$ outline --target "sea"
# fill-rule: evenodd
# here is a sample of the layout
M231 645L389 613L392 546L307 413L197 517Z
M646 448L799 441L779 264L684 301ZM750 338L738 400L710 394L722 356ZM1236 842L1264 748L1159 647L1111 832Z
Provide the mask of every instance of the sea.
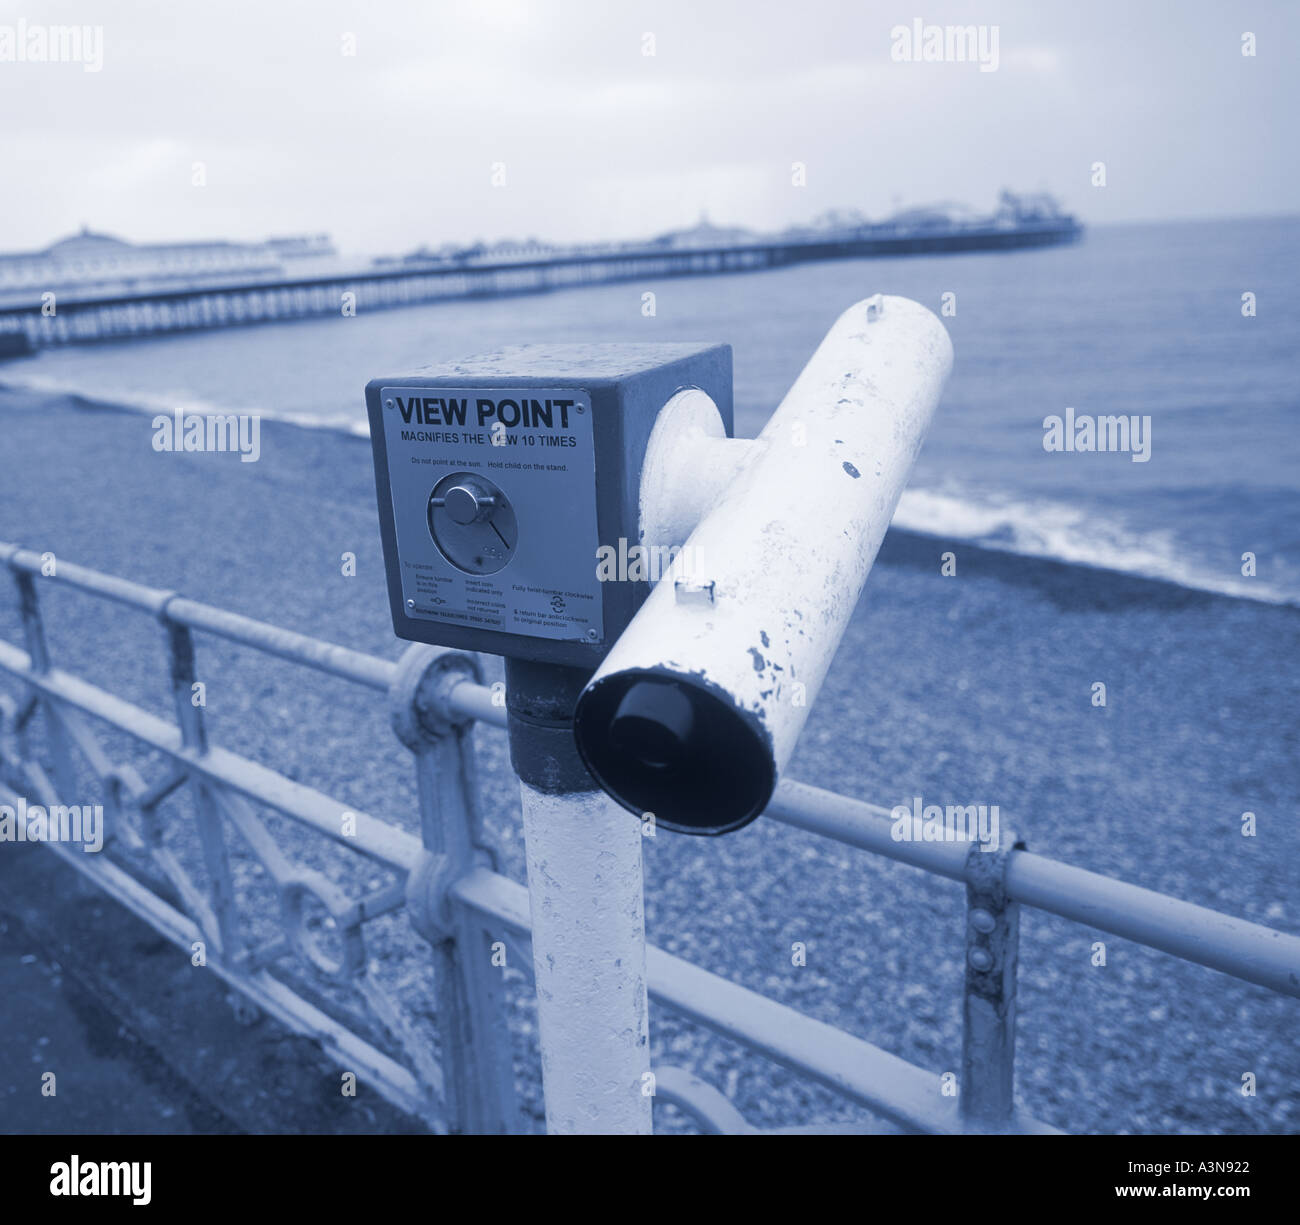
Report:
M833 261L734 275L637 281L511 297L477 298L359 314L45 350L0 366L0 383L75 394L148 412L199 411L255 413L346 433L365 433L364 385L370 378L410 372L428 363L524 342L722 341L734 347L737 434L756 435L839 312L877 291L912 297L942 315L956 349L953 374L894 522L899 527L1003 550L1140 575L1261 601L1300 603L1300 217L1094 227L1075 245L1034 250ZM1149 418L1149 454L1045 450L1049 422L1072 415Z

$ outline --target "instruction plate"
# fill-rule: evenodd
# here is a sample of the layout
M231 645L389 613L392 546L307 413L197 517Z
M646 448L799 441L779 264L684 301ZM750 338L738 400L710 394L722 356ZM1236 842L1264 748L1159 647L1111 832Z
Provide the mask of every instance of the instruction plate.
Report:
M537 638L598 643L604 638L601 584L596 576L598 539L593 426L590 397L580 390L422 387L382 387L380 394L404 611L410 617Z

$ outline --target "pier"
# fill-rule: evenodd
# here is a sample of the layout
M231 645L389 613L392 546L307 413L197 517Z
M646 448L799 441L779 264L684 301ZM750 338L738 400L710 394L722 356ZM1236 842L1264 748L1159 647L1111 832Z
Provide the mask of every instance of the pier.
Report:
M1006 251L1078 241L1083 229L1073 218L1064 217L1007 227L994 226L927 231L883 225L833 237L687 249L636 248L505 263L439 260L310 278L199 285L166 291L105 296L57 295L52 313L45 314L40 301L0 306L0 355L19 346L34 348L320 316L345 315L438 301L519 294L606 283L758 271L814 261L979 251Z

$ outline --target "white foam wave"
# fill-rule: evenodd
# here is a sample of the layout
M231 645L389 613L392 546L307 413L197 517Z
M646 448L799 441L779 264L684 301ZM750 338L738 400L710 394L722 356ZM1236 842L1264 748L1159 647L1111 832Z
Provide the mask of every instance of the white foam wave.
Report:
M346 414L318 415L256 407L226 405L196 397L189 391L145 392L141 391L117 392L98 383L90 386L72 380L52 378L42 374L5 372L0 386L49 395L76 396L124 410L149 415L164 414L170 416L179 409L187 413L206 415L233 415L256 413L263 419L282 421L306 429L321 429L369 438L368 420L354 418Z
M1185 587L1269 603L1300 605L1300 598L1255 579L1225 577L1200 566L1178 547L1171 531L1139 532L1080 507L1044 500L1025 501L988 495L976 497L963 491L911 488L904 492L892 522L898 527L938 537L970 541L987 548L1165 580ZM234 414L256 411L247 406L233 407L199 399L187 392L119 393L38 374L7 370L0 384L43 394L77 395L145 414L174 413L178 407L194 414ZM368 421L343 414L324 416L284 411L261 411L261 416L309 429L321 429L363 438L369 436Z
M1107 519L1081 507L1044 500L1028 501L994 497L976 498L953 490L909 489L904 492L893 520L896 526L929 535L969 541L988 548L1165 580L1186 587L1270 603L1297 604L1300 600L1257 579L1235 578L1211 572L1180 548L1172 531L1135 531L1116 520Z

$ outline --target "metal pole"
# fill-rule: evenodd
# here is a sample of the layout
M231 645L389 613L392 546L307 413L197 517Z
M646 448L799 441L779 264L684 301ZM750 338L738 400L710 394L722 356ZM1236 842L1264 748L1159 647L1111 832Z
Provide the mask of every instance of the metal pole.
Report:
M1025 845L1004 829L1000 848L990 853L977 844L969 848L967 864L966 958L963 1009L963 1040L959 1106L962 1117L974 1128L1002 1129L1013 1125L1017 982L1019 939L1019 905L1007 896L1004 876L1011 854Z
M209 880L210 901L216 920L219 951L224 959L232 961L240 951L239 917L237 901L225 838L224 821L210 782L199 773L189 770L199 840ZM168 637L170 669L175 709L183 747L198 758L208 753L207 731L202 708L193 703L193 686L197 677L193 637L189 628L167 619L167 600L160 611L160 620Z
M555 1134L648 1134L652 1131L649 1081L648 1018L639 823L599 791L548 794L521 783L532 924L532 937L548 1133Z
M507 660L507 701L512 763L520 776L547 1131L551 1134L651 1134L652 1124L647 985L641 857L641 824L600 792L582 766L572 737L572 709L587 674L569 668Z

